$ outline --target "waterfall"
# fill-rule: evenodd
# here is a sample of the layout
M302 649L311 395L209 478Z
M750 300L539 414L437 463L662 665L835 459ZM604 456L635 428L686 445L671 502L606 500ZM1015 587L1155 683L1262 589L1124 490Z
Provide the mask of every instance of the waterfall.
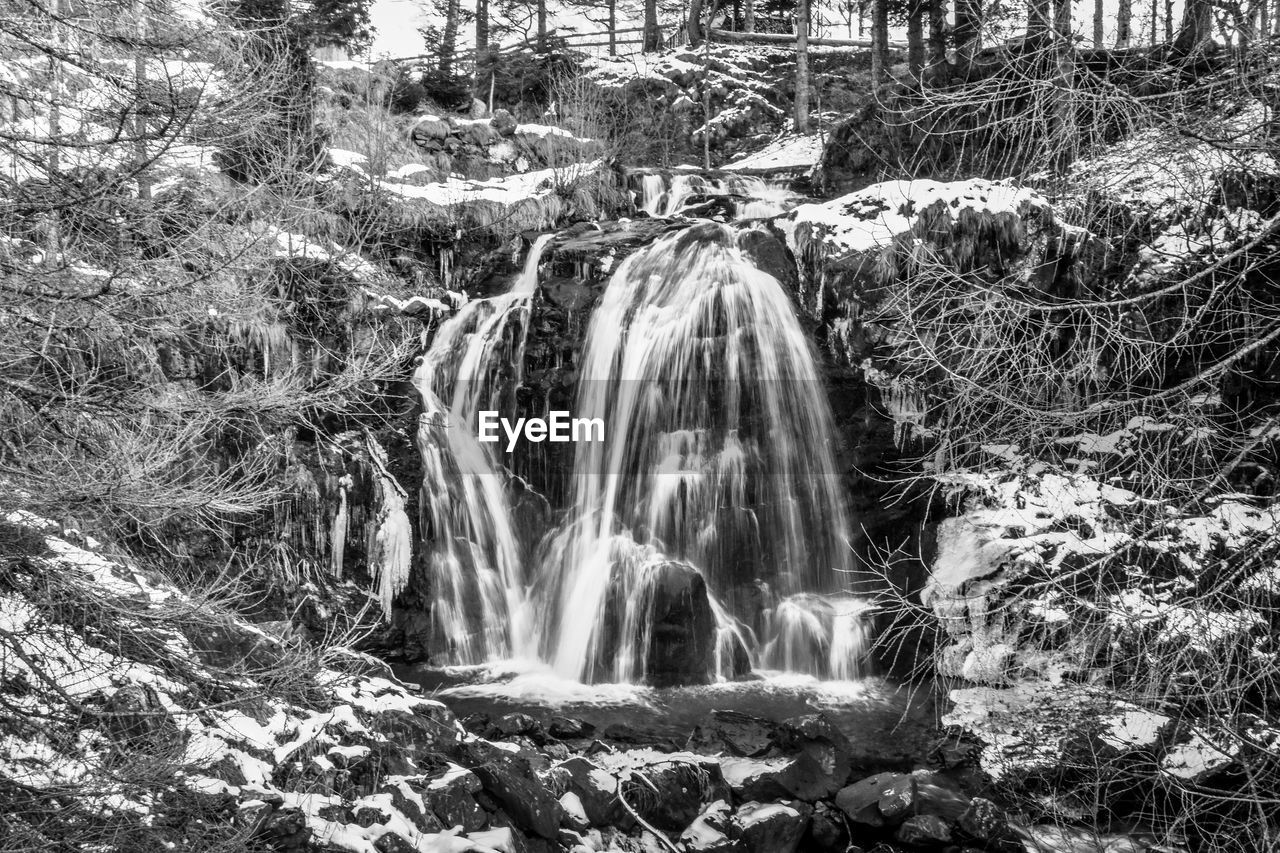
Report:
M831 664L833 649L859 658L866 647L855 636L834 637L835 617L801 619L797 601L770 620L759 609L761 587L783 597L837 593L852 569L847 520L832 441L835 431L812 353L785 291L773 277L755 267L737 245L737 231L706 223L663 238L625 260L614 273L589 326L577 393L577 414L605 419L606 441L577 445L570 518L545 551L539 595L543 652L562 674L591 680L633 678L637 651L627 644L647 641L629 620L657 566L672 560L686 561L702 573L713 599L722 642L748 636L743 626L766 623L786 636L767 640L783 657L784 668L817 673L848 672L858 664ZM798 629L821 635L821 642L800 643L787 638ZM717 661L727 653L717 645Z
M532 629L526 588L528 583L512 519L504 475L493 452L476 439L477 413L482 409L511 410L502 400L512 400L520 383L529 316L542 253L551 235L541 235L531 248L522 271L506 294L470 302L438 330L412 381L424 404L416 439L424 470L418 514L424 541L434 638L451 663L478 663L498 658L531 654Z
M665 218L680 215L693 200L719 196L732 196L734 200L733 217L737 221L772 217L782 213L799 203L799 196L782 183L771 183L754 176L732 175L721 178L708 177L701 174L679 174L672 177L669 189L664 176L657 174L647 174L640 177L639 208L651 216Z

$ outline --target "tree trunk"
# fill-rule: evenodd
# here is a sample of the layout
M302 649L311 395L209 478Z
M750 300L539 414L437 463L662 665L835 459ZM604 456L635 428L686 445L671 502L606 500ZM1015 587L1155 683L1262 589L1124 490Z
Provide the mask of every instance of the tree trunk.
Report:
M1050 0L1028 0L1027 7L1027 38L1044 37L1050 30Z
M489 0L477 0L476 7L475 33L476 39L476 62L478 67L482 55L488 46L489 38Z
M1117 15L1117 29L1116 48L1126 48L1130 47L1132 12L1132 0L1119 0Z
M448 0L446 8L446 19L440 47L439 68L441 75L447 77L452 75L455 55L460 14L460 0Z
M546 0L538 0L536 9L537 21L537 47L539 52L545 52L547 47L547 9Z
M880 84L885 79L885 64L888 45L888 0L872 0L872 56L871 73L873 86Z
M1104 7L1103 0L1094 0L1092 41L1095 48L1099 48L1103 47L1104 39Z
M796 69L794 107L795 131L800 134L807 134L809 119L809 77L808 60L809 50L808 46L809 16L809 0L797 0L795 20L796 52Z
M957 57L957 65L965 68L969 65L980 46L978 38L981 16L980 0L957 0L953 36Z
M743 23L745 32L750 33L755 32L754 0L745 0L744 11L744 18Z
M1150 44L1153 48L1157 43L1158 19L1159 0L1151 0L1151 17Z
M609 54L611 56L616 56L616 39L617 35L616 6L616 0L609 0L608 5Z
M947 7L946 0L929 0L927 8L929 19L928 46L928 79L937 85L946 81L949 69L946 54L946 41Z
M925 53L923 30L923 17L925 13L925 7L922 0L913 5L908 12L907 27L908 53L908 66L910 74L913 78L919 78L924 65Z
M150 200L152 196L152 182L146 174L148 155L148 150L146 138L147 124L143 107L143 102L146 97L147 82L146 58L142 48L147 35L146 6L139 0L135 0L134 9L136 32L138 43L135 47L135 60L134 64L136 109L137 109L134 125L135 143L134 141L135 175L138 186L138 196L142 201Z
M1075 125L1075 104L1072 91L1074 74L1074 44L1072 40L1072 0L1058 0L1054 23L1058 70L1057 93L1057 138L1055 167L1059 174L1064 174L1072 161L1072 145L1077 137Z
M1173 4L1172 0L1164 0L1164 10L1165 14L1164 25L1164 34L1166 43L1171 43L1174 38L1173 13Z
M1213 16L1210 0L1187 0L1181 24L1173 45L1174 54L1186 56L1199 51L1212 39Z
M662 45L661 31L658 24L657 7L657 0L644 0L644 19L643 48L644 52L653 52L661 49ZM690 19L691 23L696 15L701 15L702 2L696 2L691 5ZM689 34L691 44L697 43L693 29L691 27ZM698 7L695 13L694 6Z

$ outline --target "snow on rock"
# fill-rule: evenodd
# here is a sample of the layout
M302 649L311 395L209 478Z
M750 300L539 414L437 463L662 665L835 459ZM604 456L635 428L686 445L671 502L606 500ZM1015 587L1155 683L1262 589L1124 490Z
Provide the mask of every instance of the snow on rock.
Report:
M983 687L961 688L950 691L951 708L942 718L943 725L960 727L983 742L979 766L993 779L1017 779L1055 771L1078 754L1089 754L1095 759L1108 753L1113 757L1156 747L1173 724L1169 717L1115 699L1104 690L1076 685L1052 685L1039 680L1020 681L1003 688Z
M909 233L927 210L936 209L948 211L956 221L969 214L1022 221L1035 211L1050 212L1049 202L1035 190L1007 183L976 179L948 182L921 179L882 182L830 201L800 206L777 221L787 234L793 251L806 246L818 247L827 255L837 257L889 247L901 236Z
M1254 102L1227 110L1213 135L1231 139L1229 146L1200 141L1175 126L1147 129L1114 143L1096 156L1079 159L1072 165L1072 192L1083 199L1089 192L1115 201L1156 221L1171 222L1174 218L1198 213L1214 198L1221 179L1229 173L1247 171L1256 176L1280 174L1280 166L1269 152L1271 147L1265 136L1270 125L1266 114L1269 109L1260 102Z
M463 769L434 757L459 745L462 732L448 709L390 679L317 666L314 672L296 671L299 685L283 694L269 682L314 659L291 659L279 640L229 614L215 615L124 560L107 558L60 538L53 524L26 514L11 513L5 523L30 529L45 550L28 555L0 596L0 778L35 789L75 790L78 809L97 810L102 820L134 820L156 829L155 849L175 848L164 834L172 823L164 812L170 797L154 796L120 765L120 745L132 744L152 757L147 772L173 779L190 796L232 803L234 814L311 842L308 849L377 853L386 849L457 852L498 850L483 833L472 839L442 828L430 790ZM64 592L58 602L49 601L46 576ZM451 809L471 792L451 791ZM76 615L87 605L95 609L87 619ZM370 769L353 774L347 770L368 763ZM39 726L27 726L22 717L42 720ZM398 776L377 767L400 767ZM334 649L326 659L343 659Z
M818 134L800 135L792 133L780 136L758 151L735 159L721 168L727 171L760 174L768 174L780 172L807 172L820 160L824 144L824 138Z

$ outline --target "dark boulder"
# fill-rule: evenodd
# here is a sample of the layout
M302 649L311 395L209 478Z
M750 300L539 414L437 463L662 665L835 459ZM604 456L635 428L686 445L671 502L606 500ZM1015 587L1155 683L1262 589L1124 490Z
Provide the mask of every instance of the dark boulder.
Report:
M482 791L483 785L477 775L460 767L452 766L440 777L430 780L420 792L424 801L447 830L460 825L465 833L477 830L485 825L487 817L475 798L476 794Z
M743 849L749 853L793 853L797 850L810 822L812 807L801 802L788 801L780 803L768 803L750 802L741 806L734 815L733 821Z
M484 790L498 802L517 827L545 839L556 839L561 820L561 808L558 798L538 776L528 753L524 750L512 751L482 739L461 744L459 750L465 762L480 780Z
M721 799L707 806L680 836L680 843L683 849L692 853L723 853L742 849L739 840L730 836L736 829L732 823L732 810L728 803Z
M845 853L849 844L849 835L844 817L839 811L824 803L819 803L815 805L808 829L802 843L802 849L816 853Z
M583 757L573 757L557 765L553 771L563 779L566 790L576 795L590 824L597 826L617 825L626 813L618 798L618 782L616 776Z
M650 638L645 675L646 681L655 687L709 683L714 675L714 658L717 636L717 628L704 579L696 569L687 564L671 561L656 569L648 580L650 596L648 611Z
M884 773L862 779L841 789L837 794L835 800L836 806L854 823L872 827L880 827L886 824L879 808L879 802L883 792L905 778L906 774Z
M765 755L773 748L777 725L772 721L736 711L714 710L696 728L690 740L689 747L703 754L724 754L743 757L757 757Z
M939 847L949 844L951 840L951 832L948 822L942 818L935 815L917 815L907 819L897 830L895 838L902 843L919 847Z

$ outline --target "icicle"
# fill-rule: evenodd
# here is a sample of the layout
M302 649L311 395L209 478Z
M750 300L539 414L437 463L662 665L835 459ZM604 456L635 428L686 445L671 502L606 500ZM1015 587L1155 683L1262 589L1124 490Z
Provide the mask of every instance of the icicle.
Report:
M412 553L412 527L405 509L406 493L386 468L386 453L371 437L367 437L366 444L375 471L380 510L380 521L371 550L370 561L374 568L384 617L390 622L393 600L408 584Z
M345 550L345 545L348 529L348 491L354 485L350 475L343 475L339 480L339 506L331 527L330 536L331 573L336 578L341 578L343 574Z

